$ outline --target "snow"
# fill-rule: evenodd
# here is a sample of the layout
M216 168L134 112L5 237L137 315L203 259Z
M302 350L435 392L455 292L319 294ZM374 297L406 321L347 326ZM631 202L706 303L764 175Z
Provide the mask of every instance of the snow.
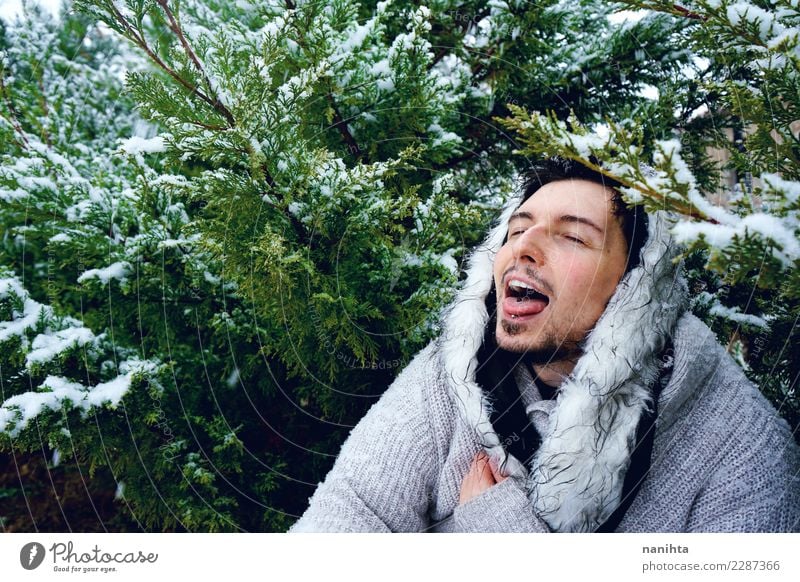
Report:
M56 356L73 346L81 347L91 343L96 339L94 335L88 328L76 326L57 331L51 334L40 334L35 337L31 345L32 351L26 355L26 365L29 367L34 364L47 362L51 360ZM74 321L75 325L81 322Z
M452 256L456 249L452 248L443 253L439 258L439 262L449 270L452 274L457 274L459 270L458 264L454 257Z
M167 149L163 137L157 136L148 139L138 136L134 136L124 140L120 140L120 148L126 153L131 155L163 152Z
M763 213L754 213L743 218L741 224L741 230L746 229L751 232L757 232L762 238L773 240L781 249L782 253L785 257L784 262L790 268L795 260L800 259L800 243L794 234L793 228L789 225L785 224L781 218Z
M6 202L11 202L18 201L25 198L29 196L29 193L24 190L18 188L13 190L9 190L4 188L0 188L0 199Z
M788 203L793 204L800 200L800 182L786 180L777 174L769 173L765 173L760 176L761 181L771 187L771 189L781 192L786 199Z
M426 131L433 133L435 137L431 145L435 147L448 143L462 143L462 138L453 132L448 131L444 131L440 125L436 123L432 123L427 127Z
M688 118L689 120L693 120L697 118L702 117L708 114L709 110L707 104L703 103L691 112Z
M111 279L117 279L121 282L127 281L127 276L131 270L131 264L125 261L120 261L112 264L105 268L99 269L91 269L85 272L78 277L77 282L81 283L94 278L99 279L101 283L108 284Z
M86 401L89 406L100 406L107 403L113 408L117 406L129 388L132 374L128 374L117 377L107 382L101 383L97 385L86 394Z
M672 229L672 233L675 239L679 243L689 243L698 239L702 236L706 240L708 244L716 248L723 248L729 246L732 242L734 236L737 232L735 228L725 225L716 225L709 223L697 222L679 221Z
M24 302L24 310L19 319L15 319L11 321L0 322L0 344L8 340L14 336L22 336L27 330L35 327L40 317L46 317L51 315L52 311L47 307L41 305L27 297L27 292L20 297L25 297ZM0 292L1 297L3 292Z
M738 308L730 308L717 303L710 309L709 314L715 316L722 317L738 323L750 325L757 327L764 328L768 327L768 322L762 317L754 315L741 313Z
M11 24L16 17L22 16L22 0L0 0L0 18ZM39 4L49 12L54 17L58 17L59 12L61 5L61 0L37 0Z
M11 321L0 322L0 344L15 336L20 336L24 348L28 345L26 331L33 329L42 321L47 325L47 329L34 338L30 346L31 350L26 356L26 367L47 362L74 346L84 346L95 342L97 338L89 329L85 328L81 322L73 318L67 317L55 320L65 328L53 331L50 328L54 323L52 309L37 302L31 298L15 277L0 278L0 298L7 298L13 292L23 303L23 312L13 312Z
M769 327L769 316L760 316L742 313L738 307L728 307L720 303L716 296L706 291L703 291L696 295L693 301L697 303L710 305L709 314L713 316L727 319L734 322L766 329Z
M362 25L356 26L355 29L351 31L349 37L340 44L337 50L337 54L349 53L356 49L360 48L369 34L373 32L377 20L373 18Z
M608 15L607 18L612 24L630 24L638 22L651 12L647 10L619 10Z
M657 87L650 85L645 84L636 92L641 96L646 99L653 100L658 100L659 96L659 91Z
M588 158L592 155L594 151L599 150L604 148L608 141L606 137L596 134L589 133L585 135L569 135L569 141L578 153L584 158Z
M153 374L159 365L154 361L134 359L122 361L119 366L120 375L111 380L100 383L93 387L88 387L60 376L49 375L36 391L30 391L10 397L0 405L0 432L5 432L13 438L17 437L21 431L25 429L30 421L43 412L60 410L69 401L73 407L82 411L85 415L94 408L101 407L117 408L130 388L133 376L140 373ZM9 430L9 424L14 424L13 428Z
M700 222L679 221L673 228L672 233L678 243L689 243L704 237L708 244L715 248L722 249L731 245L735 236L744 237L745 233L751 234L756 233L763 239L773 241L779 248L776 256L790 269L794 261L800 258L800 243L795 236L791 225L780 218L762 213L755 213L742 218L735 226Z
M372 65L370 72L377 78L377 87L382 91L391 92L394 88L395 84L393 78L393 73L388 59L382 59Z
M638 204L643 202L644 198L642 194L638 189L629 187L620 188L621 193L627 200L633 204Z
M726 13L729 21L735 26L740 26L743 21L752 24L756 24L759 30L760 38L766 41L774 31L781 35L784 31L784 27L777 22L774 14L766 11L748 2L739 2L727 7Z
M371 70L371 74L378 76L389 76L392 71L388 59L382 59L372 65Z
M72 240L71 236L67 234L62 232L55 235L50 238L49 242L53 243L68 242Z
M107 404L113 408L117 406L129 388L131 375L117 377L109 382L99 384L92 389L58 376L48 376L41 386L47 392L28 392L9 397L0 407L0 432L8 432L10 436L15 437L24 429L31 420L46 410L60 410L68 400L74 407L87 412L93 407ZM8 431L8 425L14 422L14 428Z

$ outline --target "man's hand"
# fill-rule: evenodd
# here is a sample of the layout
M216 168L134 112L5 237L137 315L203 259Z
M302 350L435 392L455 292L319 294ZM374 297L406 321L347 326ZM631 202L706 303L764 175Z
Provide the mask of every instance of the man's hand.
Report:
M501 474L494 464L482 450L476 455L468 472L462 482L459 501L459 506L480 494L494 485L501 482L507 478Z

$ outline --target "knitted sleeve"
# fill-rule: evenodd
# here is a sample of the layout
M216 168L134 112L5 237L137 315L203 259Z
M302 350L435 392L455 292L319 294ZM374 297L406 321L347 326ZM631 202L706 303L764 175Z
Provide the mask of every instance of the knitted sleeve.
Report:
M461 505L457 506L454 511L455 530L459 532L488 533L546 533L551 531L545 522L537 517L525 490L524 482L516 477L509 477Z
M761 433L761 438L745 441L737 440L695 498L688 517L687 532L800 532L800 452L785 421L773 422L769 419L758 419L752 428L756 434Z
M353 429L343 445L333 467L310 499L309 507L299 520L290 528L289 532L414 532L424 530L428 524L427 512L438 467L433 432L425 400L424 383L430 382L428 361L432 352L430 346L417 355Z

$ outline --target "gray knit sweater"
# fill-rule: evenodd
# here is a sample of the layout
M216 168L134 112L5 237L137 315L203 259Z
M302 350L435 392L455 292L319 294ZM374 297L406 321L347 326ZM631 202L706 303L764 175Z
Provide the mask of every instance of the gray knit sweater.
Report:
M680 319L674 340L674 369L657 405L659 410L650 472L617 530L623 532L765 532L800 531L800 454L787 425L716 340L710 329L689 313ZM441 355L435 342L419 353L355 428L344 445L334 467L312 497L309 508L290 531L343 532L548 532L552 529L532 511L524 480L512 476L458 507L460 484L480 446L474 437L474 427L465 425L442 377ZM529 409L536 408L536 396L526 402Z
M652 407L655 381L663 377L649 471L616 532L761 532L800 531L800 454L788 426L717 341L711 329L688 311L688 291L681 264L673 260L679 251L669 232L674 217L661 211L649 215L648 238L641 252L639 265L624 276L603 313L583 343L583 354L553 401L542 401L528 370L519 365L513 370L529 418L543 439L530 463L509 455L490 421L493 387L476 383L477 354L490 321L487 303L493 292L492 263L506 235L508 217L521 200L511 199L484 243L472 253L465 283L443 316L443 333L415 357L351 432L329 474L316 490L304 515L291 527L290 532L594 532L622 502L623 484L636 442L636 431L643 414ZM479 450L501 463L508 478L458 506L461 483ZM673 353L664 352L671 340Z

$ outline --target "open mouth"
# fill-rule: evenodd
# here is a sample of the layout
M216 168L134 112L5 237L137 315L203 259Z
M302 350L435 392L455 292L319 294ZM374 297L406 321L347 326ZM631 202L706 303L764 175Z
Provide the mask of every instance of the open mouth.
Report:
M506 293L503 302L503 309L505 313L513 318L519 318L538 314L546 308L550 301L549 297L537 289L532 283L511 277L506 286Z

